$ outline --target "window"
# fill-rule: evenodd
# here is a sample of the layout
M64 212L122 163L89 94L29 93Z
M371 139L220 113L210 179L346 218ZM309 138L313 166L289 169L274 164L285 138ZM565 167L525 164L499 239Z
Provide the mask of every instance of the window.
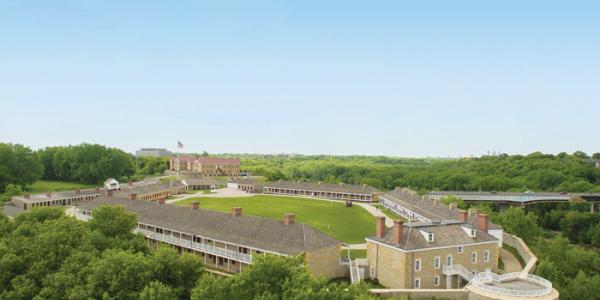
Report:
M439 269L440 265L440 258L441 257L438 256L434 257L434 267L435 269Z
M484 250L484 262L488 262L490 258L490 257L489 253L490 254L489 250Z
M473 263L477 263L477 252L472 252L471 258L471 262Z
M421 259L416 259L415 262L415 271L420 271L421 269Z
M457 249L458 254L459 253L463 253L464 249L464 247L463 246L459 246Z
M427 238L428 242L433 242L434 240L434 234L432 233L428 233L428 234Z
M420 278L416 278L415 281L414 287L416 288L420 288L421 286L421 280Z
M440 278L437 274L435 277L434 275L434 281L433 279L434 286L439 286Z
M446 262L447 266L451 266L452 264L452 256L450 255L447 256L447 260Z
M475 237L476 233L476 230L474 229L470 229L470 237Z

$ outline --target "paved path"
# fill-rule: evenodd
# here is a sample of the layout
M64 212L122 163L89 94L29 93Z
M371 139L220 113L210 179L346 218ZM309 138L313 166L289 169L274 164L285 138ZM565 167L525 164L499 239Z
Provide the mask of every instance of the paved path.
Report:
M209 194L205 194L200 191L196 193L192 194L188 194L174 195L172 199L166 200L166 203L171 204L183 200L191 198L196 198L201 197L206 198L219 197L217 198L238 197L251 197L255 195L242 191L224 188L214 190L214 193Z
M522 270L520 263L514 255L508 251L504 249L501 249L501 258L504 264L504 273L519 272Z
M392 227L393 225L393 220L385 215L383 212L376 207L367 203L355 202L352 203L358 205L359 205L374 216L377 217L381 216L385 217L385 223L387 227Z
M364 244L348 244L348 246L344 246L343 249L352 249L359 250L366 249L366 243L362 243Z

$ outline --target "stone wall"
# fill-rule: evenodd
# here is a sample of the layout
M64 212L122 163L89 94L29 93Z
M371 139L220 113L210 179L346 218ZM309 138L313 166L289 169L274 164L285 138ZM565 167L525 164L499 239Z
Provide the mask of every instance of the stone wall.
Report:
M305 252L305 262L310 273L314 276L322 276L328 279L331 279L340 277L344 277L348 275L348 265L340 265L340 257L341 245L339 244L328 247Z
M534 253L533 253L522 239L516 236L504 232L503 237L503 243L504 243L516 249L518 253L519 253L526 263L526 265L523 270L524 273L532 273L535 269L537 261L537 258Z
M399 298L403 296L408 296L411 300L426 299L444 299L463 300L467 300L469 296L469 292L464 289L446 289L442 290L438 289L371 289L370 292L375 295L379 295L383 297L392 297Z

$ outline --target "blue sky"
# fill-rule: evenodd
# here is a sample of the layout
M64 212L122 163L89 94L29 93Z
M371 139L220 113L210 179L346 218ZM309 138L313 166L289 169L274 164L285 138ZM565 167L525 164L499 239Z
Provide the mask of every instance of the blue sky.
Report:
M598 129L600 110L600 3L571 1L213 1L0 1L0 142L22 143L36 148L52 145L99 143L132 151L140 147L165 147L174 150L178 139L184 143L186 151L273 153L380 154L398 156L455 156L478 155L491 151L514 153L575 151L600 152Z

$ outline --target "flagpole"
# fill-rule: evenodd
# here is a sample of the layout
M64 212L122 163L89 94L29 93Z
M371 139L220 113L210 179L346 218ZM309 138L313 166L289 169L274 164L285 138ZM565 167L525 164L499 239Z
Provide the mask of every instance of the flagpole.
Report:
M178 148L177 155L177 163L176 176L176 180L179 181L179 176L180 164L180 160L179 158L180 154L180 150L179 143L181 142L178 142L178 145L177 150Z

